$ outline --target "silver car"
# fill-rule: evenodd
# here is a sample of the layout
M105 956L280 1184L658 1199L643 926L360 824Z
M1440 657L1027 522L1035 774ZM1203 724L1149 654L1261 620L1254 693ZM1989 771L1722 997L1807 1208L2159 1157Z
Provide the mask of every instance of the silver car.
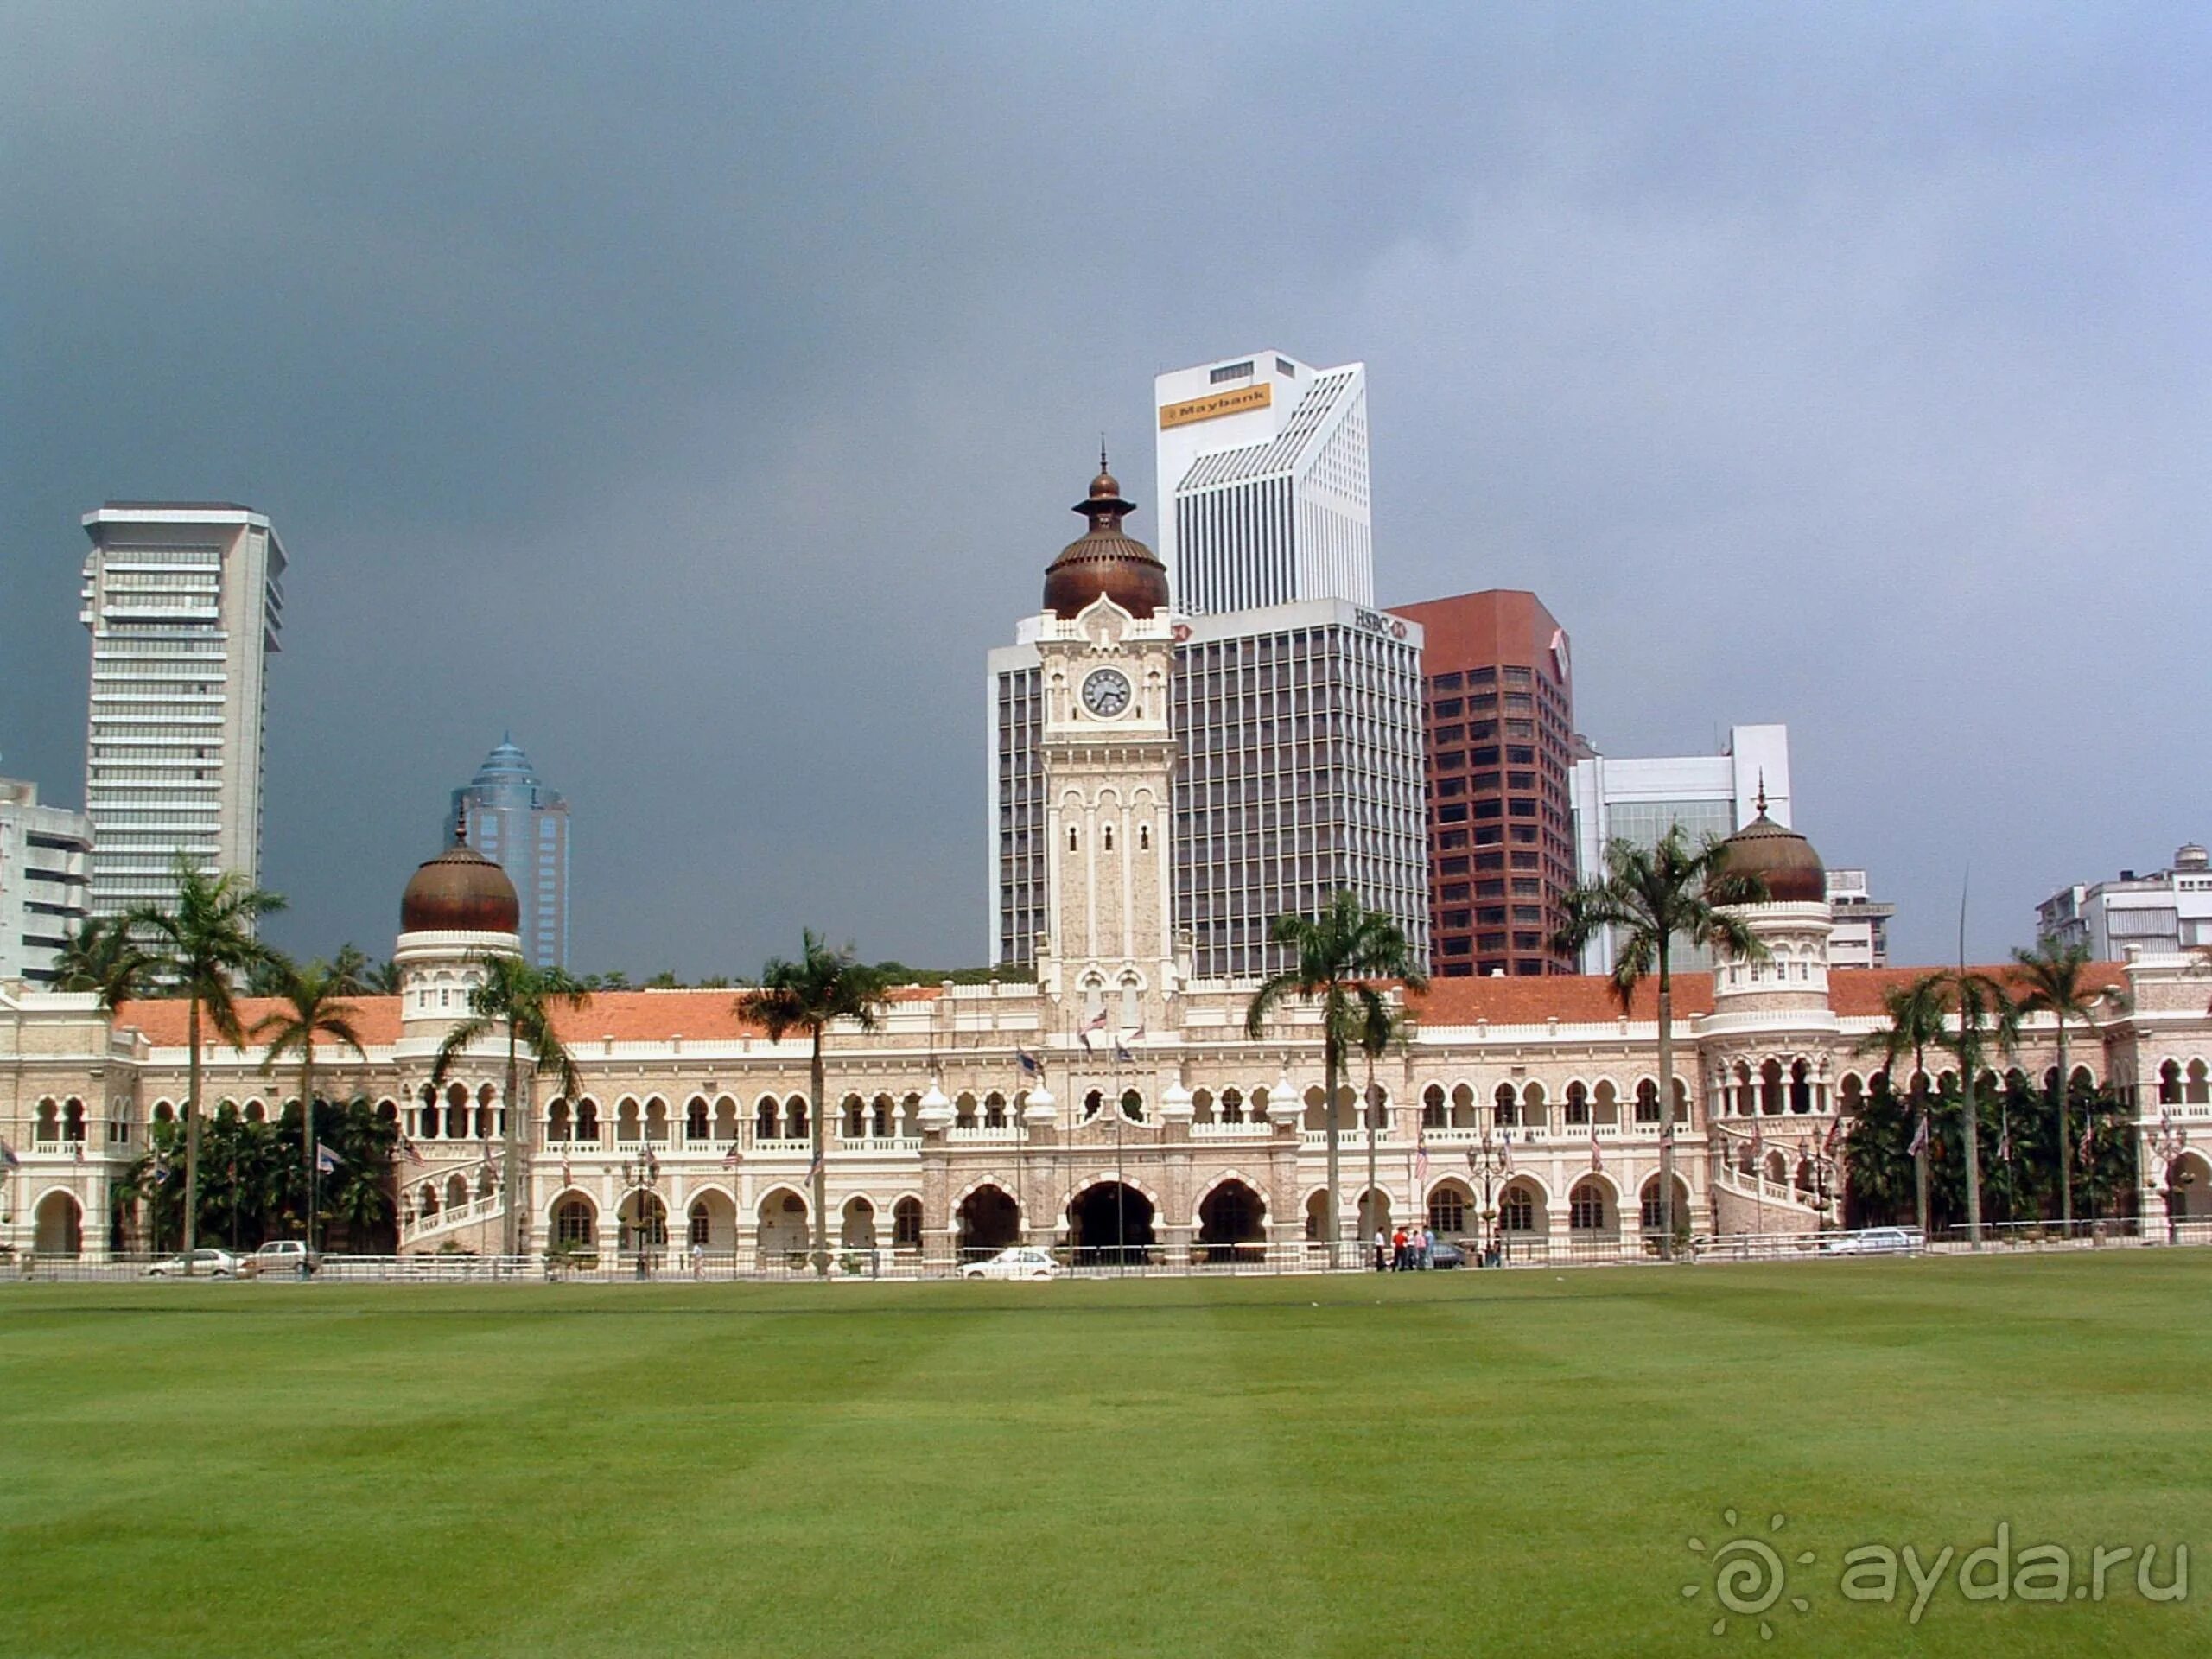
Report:
M226 1250L213 1248L201 1248L153 1263L147 1270L147 1275L156 1277L197 1277L224 1278L235 1277L239 1270L242 1258Z
M1821 1252L1833 1255L1916 1254L1923 1246L1917 1230L1897 1227L1878 1227L1839 1234L1822 1241Z

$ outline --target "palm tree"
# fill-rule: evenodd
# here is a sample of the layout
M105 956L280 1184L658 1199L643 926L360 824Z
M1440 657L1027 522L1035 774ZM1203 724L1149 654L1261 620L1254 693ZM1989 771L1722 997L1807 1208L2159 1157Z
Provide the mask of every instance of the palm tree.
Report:
M1956 1006L1957 1026L1937 1040L1960 1061L1964 1111L1962 1123L1967 1224L1970 1245L1978 1250L1981 1239L1977 1078L1989 1046L2007 1054L2016 1047L2019 1030L2020 1013L2005 987L1990 974L1962 966L1939 975L1946 996Z
M1726 843L1709 835L1694 849L1677 823L1649 849L1618 837L1605 848L1605 875L1572 888L1564 898L1565 919L1553 939L1555 952L1575 956L1604 930L1615 930L1618 937L1612 987L1624 1013L1639 983L1656 970L1661 1116L1660 1228L1662 1257L1672 1259L1675 1248L1675 1128L1671 949L1675 939L1752 961L1764 960L1769 953L1733 907L1764 902L1769 895L1764 880L1754 874L1728 871Z
M117 916L89 918L57 954L55 988L66 991L99 993L102 1006L111 1012L123 1002L157 993L155 960L133 940L127 917Z
M739 995L732 1007L741 1019L760 1024L776 1042L791 1032L804 1031L810 1038L810 1103L812 1157L810 1171L814 1265L818 1276L826 1277L830 1262L825 1214L824 1032L833 1021L847 1019L866 1032L876 1030L888 987L880 970L858 960L851 946L835 950L810 929L803 931L803 951L797 960L772 957L764 966L758 988Z
M2070 1084L2069 1042L2071 1025L2076 1021L2091 1027L2097 1003L2116 1001L2125 1007L2125 995L2113 989L2093 993L2083 980L2092 956L2086 945L2061 944L2045 938L2033 951L2018 949L2013 951L2014 974L2024 990L2017 1006L2023 1015L2049 1011L2056 1018L2057 1068L2052 1093L2058 1133L2058 1159L2062 1222L2069 1232L2073 1216L2072 1187L2072 1145L2069 1133L2068 1103Z
M186 1169L182 1248L188 1255L196 1240L202 1029L203 1018L232 1046L243 1047L246 1039L235 1007L234 980L270 960L274 953L254 936L257 919L285 908L282 895L250 887L237 871L209 875L179 852L172 868L177 892L172 906L149 905L132 908L126 919L129 930L149 939L155 970L189 999L188 1091L185 1103Z
M1854 1052L1880 1055L1894 1096L1894 1072L1898 1062L1909 1054L1913 1058L1916 1075L1904 1094L1916 1106L1914 1150L1916 1220L1924 1238L1929 1227L1929 1143L1932 1136L1925 1064L1926 1048L1942 1040L1946 1028L1948 994L1942 973L1932 970L1904 985L1893 986L1883 994L1888 1027L1861 1039Z
M384 995L397 995L402 988L402 976L396 961L372 961L361 974L361 994Z
M1392 1008L1380 998L1370 1003L1363 999L1353 1001L1346 1009L1353 1022L1345 1035L1347 1048L1357 1047L1365 1058L1366 1075L1364 1096L1366 1105L1366 1191L1375 1192L1377 1180L1377 1122L1379 1104L1374 1077L1376 1063L1394 1043L1402 1046L1411 1041L1413 1024L1410 1015ZM1417 1207L1421 1195L1414 1193L1414 1200ZM1363 1223L1363 1242L1368 1230Z
M375 988L371 982L378 964L356 945L349 941L341 944L329 963L329 977L338 995L350 996L372 994Z
M1379 982L1398 981L1412 992L1425 989L1427 981L1401 927L1385 912L1368 910L1356 893L1340 890L1318 916L1279 915L1270 925L1271 943L1292 951L1296 965L1271 976L1259 988L1247 1007L1246 1035L1257 1039L1274 1007L1288 997L1320 1001L1325 1045L1326 1165L1325 1218L1331 1267L1340 1265L1339 1183L1339 1080L1347 1046L1389 1017Z
M303 967L285 960L279 996L282 1006L256 1024L252 1035L269 1043L262 1070L270 1071L287 1055L296 1055L300 1063L302 1142L302 1195L304 1240L311 1255L315 1249L315 1192L318 1151L315 1120L315 1044L324 1038L365 1058L364 1047L353 1020L357 1010L343 999L348 982L340 969L317 962Z
M453 1026L441 1043L429 1078L434 1088L442 1086L458 1058L479 1040L504 1027L506 1039L505 1106L502 1165L504 1205L502 1254L512 1257L521 1253L520 1137L532 1106L520 1096L520 1058L526 1050L534 1073L554 1073L564 1094L572 1099L582 1093L581 1076L553 1025L556 1009L581 1007L588 999L581 986L559 968L538 969L514 956L498 954L475 957L484 976L468 992L469 1017Z

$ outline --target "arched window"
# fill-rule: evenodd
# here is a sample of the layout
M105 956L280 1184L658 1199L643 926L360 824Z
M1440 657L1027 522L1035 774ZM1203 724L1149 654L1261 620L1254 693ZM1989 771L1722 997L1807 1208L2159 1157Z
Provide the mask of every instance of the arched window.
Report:
M1802 1058L1793 1062L1790 1073L1789 1094L1791 1113L1800 1115L1810 1113L1813 1106L1813 1088L1808 1065Z
M987 1128L1004 1128L1007 1125L1006 1103L1003 1095L995 1090L987 1095L983 1105L983 1123Z
M2212 1069L2208 1069L2207 1062L2197 1058L2190 1064L2186 1073L2185 1098L2187 1103L2196 1104L2212 1103Z
M1503 1228L1509 1232L1523 1233L1534 1230L1535 1207L1532 1192L1526 1186L1514 1185L1508 1188L1501 1197L1500 1213Z
M893 1211L893 1246L898 1249L919 1249L922 1243L922 1206L919 1198L910 1197L898 1200Z
M1068 851L1073 853L1079 851L1079 836L1078 827L1073 824L1070 824L1067 830Z
M2170 1058L2162 1063L2159 1071L2158 1101L2160 1104L2183 1104L2181 1066L2178 1061Z
M1422 1096L1422 1122L1424 1128L1442 1128L1449 1126L1449 1109L1445 1092L1440 1085L1433 1084L1424 1089Z
M1587 1091L1583 1083L1577 1081L1569 1084L1567 1090L1565 1106L1565 1123L1570 1127L1587 1126L1592 1122Z
M1139 850L1150 850L1149 826L1146 824L1139 824Z
M1637 1083L1635 1119L1638 1124L1657 1124L1661 1118L1658 1086L1656 1079L1646 1077Z
M1243 1102L1241 1091L1233 1087L1224 1090L1220 1096L1220 1118L1223 1122L1239 1122L1243 1121Z
M1494 1096L1494 1123L1496 1127L1507 1128L1515 1126L1518 1120L1517 1097L1510 1083L1503 1083L1498 1085Z
M711 1212L704 1200L693 1204L689 1212L689 1244L703 1248L711 1242Z
M777 1139L779 1112L779 1103L772 1096L763 1096L756 1105L755 1125L755 1139L763 1141Z
M1576 1185L1569 1196L1569 1227L1573 1231L1592 1231L1602 1230L1605 1224L1605 1190L1593 1181L1585 1179Z
M1133 1088L1124 1091L1120 1099L1120 1109L1124 1118L1132 1122L1142 1122L1144 1119L1143 1097L1140 1091Z
M1428 1198L1428 1226L1436 1234L1448 1237L1465 1233L1466 1223L1466 1193L1456 1185L1448 1183L1439 1186Z
M686 1106L685 1131L687 1136L694 1140L706 1140L709 1134L709 1114L707 1102L702 1097L694 1096Z
M1109 823L1102 827L1102 852L1109 853L1114 852L1114 832L1112 824Z
M595 1217L590 1201L580 1196L572 1195L561 1199L554 1212L554 1238L556 1244L588 1245L594 1239Z

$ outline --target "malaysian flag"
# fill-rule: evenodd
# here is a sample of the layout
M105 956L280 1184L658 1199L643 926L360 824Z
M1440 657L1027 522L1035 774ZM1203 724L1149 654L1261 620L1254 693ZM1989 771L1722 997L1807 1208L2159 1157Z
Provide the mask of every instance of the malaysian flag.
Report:
M2092 1160L2093 1151L2094 1124L2085 1123L2079 1144L2079 1158L2086 1163Z
M725 1165L731 1167L736 1167L741 1161L741 1152L739 1143L734 1140L730 1144L722 1160Z
M1591 1166L1592 1173L1602 1173L1603 1167L1602 1153L1597 1132L1593 1126L1590 1136Z
M824 1171L826 1160L826 1147L825 1150L816 1154L807 1168L804 1179L810 1183L816 1176Z
M1504 1172L1510 1174L1513 1172L1512 1143L1512 1135L1510 1130L1503 1135L1502 1143L1503 1152L1502 1166Z
M1918 1116L1916 1130L1908 1149L1908 1154L1916 1158L1928 1151L1929 1147L1929 1116L1923 1110Z
M1428 1153L1426 1141L1424 1130L1417 1133L1415 1153L1415 1184L1417 1189L1425 1186L1427 1177L1429 1163Z
M1018 1066L1024 1076L1032 1078L1041 1077L1042 1068L1039 1058L1018 1046L1014 1056Z
M315 1166L320 1173L327 1174L334 1173L344 1160L335 1151L318 1140L315 1147L316 1154Z
M1116 1037L1113 1045L1113 1058L1116 1064L1134 1064L1133 1056L1119 1037Z
M20 1159L12 1147L3 1140L0 1140L0 1167L12 1170L20 1167Z

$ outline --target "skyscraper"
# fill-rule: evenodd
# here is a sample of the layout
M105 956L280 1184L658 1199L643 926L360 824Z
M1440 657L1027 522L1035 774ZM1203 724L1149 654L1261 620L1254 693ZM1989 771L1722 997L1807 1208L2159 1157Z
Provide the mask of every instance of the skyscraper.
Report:
M519 934L525 958L537 967L565 966L568 952L567 890L569 844L569 809L563 797L548 788L525 753L505 734L466 786L454 791L442 833L449 837L456 818L462 823L465 842L507 871L520 903Z
M1489 590L1394 608L1423 630L1433 971L1444 976L1573 973L1578 964L1550 949L1561 918L1560 900L1576 876L1569 781L1574 722L1568 637L1534 594L1518 590Z
M1671 827L1680 827L1693 847L1708 836L1723 840L1764 813L1781 827L1791 825L1791 791L1787 727L1779 723L1731 727L1726 747L1714 755L1616 759L1584 748L1573 763L1570 779L1578 871L1585 880L1603 876L1605 846L1617 838L1649 848ZM1585 946L1580 966L1585 974L1609 974L1614 967L1614 940L1603 933ZM1678 969L1709 967L1710 952L1676 943L1672 964Z
M1417 626L1337 600L1313 601L1176 621L1173 631L1173 916L1200 978L1247 977L1286 965L1267 933L1276 914L1315 912L1337 890L1349 889L1400 924L1417 953L1426 955L1428 926L1421 803L1421 632ZM1049 867L1041 749L1046 727L1037 617L1021 623L1015 644L990 652L987 702L994 962L1012 964L1033 960L1039 934L1048 931Z
M92 841L90 821L85 815L39 804L35 784L0 777L0 982L20 980L41 988L54 984L59 953L87 918L87 887Z
M1160 375L1155 379L1157 484L1165 501L1159 537L1176 611L1192 616L1309 600L1341 599L1365 607L1374 603L1364 365L1357 363L1319 370L1268 350Z
M174 898L173 861L180 852L206 872L234 872L255 887L260 881L267 657L279 648L286 555L267 518L236 503L111 501L82 518L92 547L84 564L80 619L92 635L85 798L95 833L89 906L97 916Z

